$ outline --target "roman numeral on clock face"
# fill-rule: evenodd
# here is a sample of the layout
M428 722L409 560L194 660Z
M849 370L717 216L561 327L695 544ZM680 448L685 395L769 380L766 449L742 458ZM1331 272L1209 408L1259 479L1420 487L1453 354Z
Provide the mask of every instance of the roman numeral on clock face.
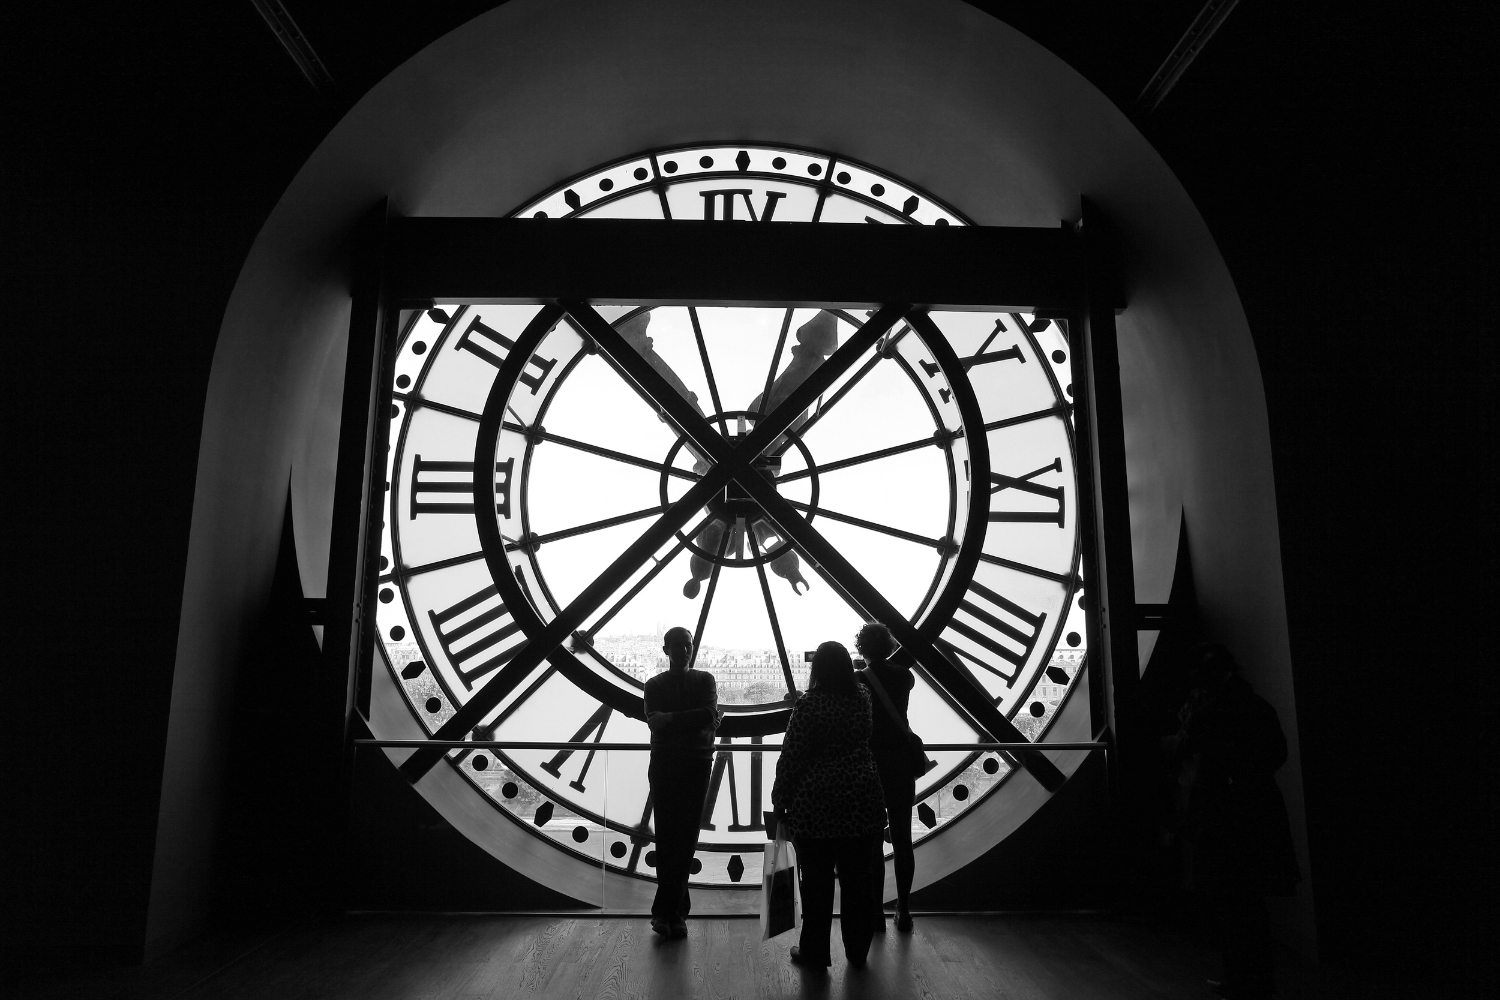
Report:
M1030 480L1046 472L1061 472L1060 456L1047 465L1019 477L1014 477L991 472L991 496L1008 489L1013 489L1054 500L1056 504L1056 512L1040 511L991 511L987 519L992 522L1053 523L1060 528L1064 526L1065 506L1065 488L1039 485Z
M700 829L711 830L717 829L712 819L723 784L724 775L728 774L728 793L731 813L730 832L765 830L762 812L762 752L750 753L749 823L741 823L734 758L740 755L726 751L720 751L716 756L700 824ZM761 744L762 736L751 737L752 744ZM731 743L731 737L722 737L721 746Z
M1026 359L1019 344L1014 344L1008 348L996 351L987 351L988 347L999 334L1007 330L1002 320L997 320L995 329L979 348L974 355L960 359L963 372L967 373L976 366L1013 360L1025 365ZM940 366L932 361L921 359L917 361L929 379L936 379L941 371ZM951 399L951 391L945 388L938 391L944 403Z
M455 350L465 350L479 357L498 368L515 345L514 341L490 327L475 317L455 343ZM556 359L545 359L534 354L528 361L528 366L519 377L518 381L529 388L531 394L535 395L556 364Z
M966 372L978 365L1010 360L1015 360L1025 364L1025 358L1019 345L1013 345L1005 350L979 353L970 357L961 359L962 368ZM918 362L930 378L935 378L941 369L938 365L925 359Z
M508 648L497 648L520 630L499 598L497 588L493 584L441 611L428 611L428 616L438 636L441 648L467 688L472 688L474 681L501 666L515 655L525 643L518 643ZM464 617L472 612L477 612L471 617Z
M762 210L758 216L753 203L753 191L749 189L717 189L700 192L704 202L704 221L733 221L735 217L736 199L743 199L743 206L751 222L772 222L778 202L786 196L783 192L767 191Z
M953 653L1012 684L1034 649L1047 617L1046 613L1035 614L978 582L971 582L958 611L974 619L968 622L956 614L944 631L945 635L956 633L1000 660L1012 666L1007 670L953 639L942 639L942 645Z
M413 456L410 496L410 520L422 514L473 513L473 463L457 461L425 461L420 454ZM495 464L496 481L495 486L497 512L504 518L510 518L511 487L514 457Z
M609 706L602 706L570 737L569 742L582 742L591 736L594 743L600 742L613 711ZM564 749L555 754L550 760L541 764L541 768L555 777L560 778L562 769L575 751L571 749ZM589 749L576 779L569 782L569 786L580 792L586 792L585 780L595 758L596 750Z

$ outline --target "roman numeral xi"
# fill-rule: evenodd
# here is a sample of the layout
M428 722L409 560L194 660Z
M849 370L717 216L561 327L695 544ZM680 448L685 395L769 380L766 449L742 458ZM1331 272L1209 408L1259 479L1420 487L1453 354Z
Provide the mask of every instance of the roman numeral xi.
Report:
M1064 526L1065 510L1065 492L1063 487L1052 487L1040 485L1030 481L1046 472L1061 472L1060 456L1047 465L1019 477L1014 477L996 473L991 474L991 496L1008 489L1013 489L1049 499L1056 503L1056 511L992 511L988 516L989 522L1038 523L1054 523L1060 528Z
M490 327L475 317L455 344L455 350L467 351L499 368L509 353L515 347L514 341ZM556 364L556 359L545 359L533 354L519 378L519 382L529 388L531 394L535 395Z

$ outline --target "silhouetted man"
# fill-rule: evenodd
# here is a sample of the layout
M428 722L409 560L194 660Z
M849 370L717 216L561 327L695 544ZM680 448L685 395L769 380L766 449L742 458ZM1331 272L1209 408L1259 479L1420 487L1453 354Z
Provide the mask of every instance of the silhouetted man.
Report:
M1272 995L1273 975L1265 896L1290 896L1300 879L1287 813L1273 774L1287 760L1287 745L1275 709L1252 691L1227 648L1205 642L1192 650L1193 688L1182 711L1179 735L1165 739L1164 747L1179 754L1187 799L1183 835L1188 850L1190 886L1213 903L1220 916L1223 945L1223 979L1209 982L1223 996L1240 1000L1258 1000Z
M651 929L664 937L685 938L690 904L688 881L710 777L713 755L713 738L722 716L717 706L716 685L711 673L689 668L693 645L692 633L680 626L665 632L663 650L669 659L669 670L646 681L644 698L647 722L652 732L649 777L654 805L658 888L652 907Z

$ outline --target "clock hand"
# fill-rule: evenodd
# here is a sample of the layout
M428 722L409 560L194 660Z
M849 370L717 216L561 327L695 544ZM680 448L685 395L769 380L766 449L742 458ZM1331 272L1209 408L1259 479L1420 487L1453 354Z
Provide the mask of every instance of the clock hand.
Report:
M682 398L686 399L701 416L703 412L696 393L692 392L671 366L654 348L654 340L648 333L652 312L644 311L616 327L622 339L633 348ZM711 561L695 552L690 558L690 577L683 589L684 596L694 600L699 592L701 581L708 579L711 571ZM699 548L710 551L718 548L723 534L723 526L717 522L713 522L702 530L694 540ZM694 472L700 476L707 472L709 464L702 452L690 440L686 446L695 459ZM659 419L668 423L666 415L659 412Z
M816 370L837 347L837 318L825 309L798 328L796 339L798 344L791 349L792 359L785 370L770 383L768 389L752 401L750 409L766 413L782 402ZM808 421L805 411L790 428L795 431ZM785 448L785 441L778 441L772 452L778 454ZM779 361L779 344L778 356L772 360L773 368Z
M695 552L690 558L690 579L683 586L683 595L689 599L695 599L699 593L701 582L709 578L713 568L713 561ZM706 550L718 550L725 531L723 522L715 518L706 525L694 540L697 545Z
M701 416L703 412L697 397L666 361L654 348L654 340L648 333L652 312L645 310L616 327L621 338L641 355L662 378L683 398L688 401Z
M811 589L800 570L800 560L795 549L788 546L785 551L770 562L772 572L786 580L790 583L795 594L801 596L802 592L798 586ZM759 558L759 551L769 549L768 540L777 537L775 527L766 521L758 519L753 523L751 532L756 553L756 558Z
M894 347L912 328L908 325L904 325L895 334L887 337L881 348L860 367L831 397L821 402L817 410L807 415L804 421L796 424L797 435L803 437L843 399L883 360L887 358ZM790 441L783 441L775 454L783 454L791 446Z

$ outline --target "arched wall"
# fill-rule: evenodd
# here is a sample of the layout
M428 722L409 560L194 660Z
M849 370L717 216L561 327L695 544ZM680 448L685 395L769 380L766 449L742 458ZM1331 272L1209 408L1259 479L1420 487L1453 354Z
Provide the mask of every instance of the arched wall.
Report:
M1166 601L1182 511L1192 527L1194 572L1209 628L1236 652L1287 728L1293 758L1280 775L1306 873L1303 803L1266 408L1254 346L1230 276L1200 216L1170 170L1116 107L1059 59L999 21L953 0L514 0L441 39L403 65L355 106L304 166L260 233L231 296L217 347L206 403L168 736L147 943L174 941L203 918L219 796L228 692L243 663L244 635L270 584L289 473L305 593L323 593L349 298L348 236L356 220L382 196L404 215L499 215L562 178L643 147L712 140L785 142L834 150L893 172L939 195L982 225L1049 226L1076 215L1080 194L1095 198L1121 230L1129 309L1119 318L1119 333L1138 600ZM1303 943L1312 939L1310 886L1282 914Z

